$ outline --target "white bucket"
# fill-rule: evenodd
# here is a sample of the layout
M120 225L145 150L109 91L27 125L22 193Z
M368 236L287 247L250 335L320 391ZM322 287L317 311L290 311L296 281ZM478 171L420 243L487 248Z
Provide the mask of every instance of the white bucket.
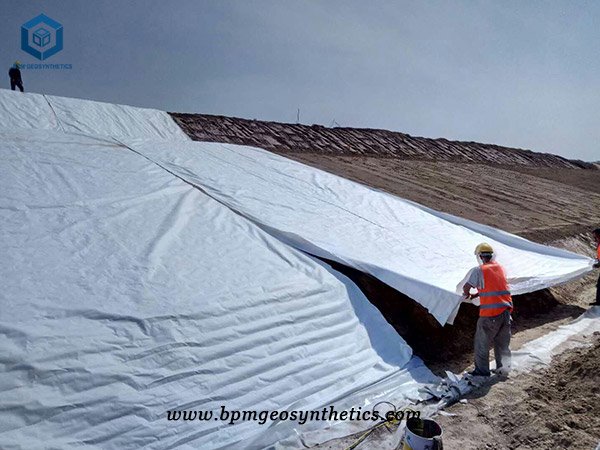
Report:
M441 438L442 434L442 430L439 424L433 420L425 419L409 418L406 423L403 450L442 450L442 442Z

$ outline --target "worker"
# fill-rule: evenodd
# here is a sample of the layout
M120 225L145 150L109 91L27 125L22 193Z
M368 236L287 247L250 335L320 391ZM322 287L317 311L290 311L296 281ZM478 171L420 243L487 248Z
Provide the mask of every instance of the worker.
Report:
M595 240L595 244L597 248L596 251L596 256L597 258L595 264L592 266L595 268L600 268L600 228L596 228L593 232L593 236ZM596 286L596 294L595 301L589 304L595 306L600 305L600 274Z
M9 73L11 89L13 92L17 86L21 92L25 92L24 91L20 69L21 65L19 61L15 61L14 65L9 69Z
M475 347L475 368L469 375L476 376L490 376L489 361L489 346L493 342L496 365L495 373L506 374L510 369L511 352L509 347L511 336L511 328L513 304L504 269L495 261L493 248L488 243L480 243L474 251L480 265L468 273L463 289L464 298L469 301L479 297L479 318L477 322L474 347ZM471 292L476 289L476 293Z

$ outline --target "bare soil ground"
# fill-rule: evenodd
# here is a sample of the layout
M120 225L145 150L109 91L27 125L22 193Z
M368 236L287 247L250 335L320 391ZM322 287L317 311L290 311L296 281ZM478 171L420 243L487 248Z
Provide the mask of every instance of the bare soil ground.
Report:
M600 193L600 183L598 177L597 171L589 170L567 169L567 168L558 170L550 168L530 167L526 167L514 166L513 170L543 178L556 181L583 189L590 192Z
M600 441L600 337L596 337L592 347L568 350L553 361L552 367L482 387L468 395L466 404L459 403L446 410L456 416L437 418L444 430L444 446L449 449L475 450L484 449L496 450L563 449L595 449Z
M451 450L496 450L595 449L600 440L600 336L588 336L592 345L566 351L554 360L551 366L501 380L495 379L468 394L465 398L467 403L458 403L446 409L450 416L438 416L434 419L443 427L443 448ZM397 433L396 427L380 427L371 434L365 444L358 445L357 450L361 447L371 449L378 448L392 450L390 443L399 441L400 437L391 437ZM313 448L326 450L342 450L357 442L363 433L357 433L341 439L334 439ZM387 446L378 446L385 441Z

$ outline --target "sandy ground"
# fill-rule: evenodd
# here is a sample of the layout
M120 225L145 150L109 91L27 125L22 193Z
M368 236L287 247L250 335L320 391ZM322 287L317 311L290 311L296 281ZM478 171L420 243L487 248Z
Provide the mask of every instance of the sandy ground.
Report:
M496 379L465 396L466 403L458 403L446 409L447 416L438 415L435 419L443 428L443 442L445 450L500 450L595 449L600 442L600 336L589 336L592 345L566 351L556 358L550 367L502 380ZM379 446L380 442L398 442L401 438L394 427L381 427L355 448L392 450L392 446ZM312 448L322 450L345 450L359 439L363 433L358 433L352 436L327 442Z
M595 449L600 442L600 336L587 336L591 347L568 350L554 359L549 367L511 377L505 381L495 381L467 395L467 404L458 403L446 410L454 416L438 416L438 420L444 429L444 448L469 450L488 449ZM537 326L531 321L523 325L516 324L510 348L517 349L527 342L555 330L559 326L572 320L567 317L554 321L544 322L544 317L537 317L541 324ZM554 310L576 306L583 309L596 293L593 284L582 281L578 284L561 286L564 296L570 299L572 305L559 304Z
M444 446L448 449L476 450L483 449L595 449L600 441L600 336L596 336L593 346L566 351L554 360L551 367L484 386L468 395L466 404L459 403L446 410L455 416L436 418L444 430Z

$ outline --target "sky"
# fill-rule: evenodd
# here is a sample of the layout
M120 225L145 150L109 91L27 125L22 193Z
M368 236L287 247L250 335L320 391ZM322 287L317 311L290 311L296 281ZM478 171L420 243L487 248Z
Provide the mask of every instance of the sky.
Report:
M591 161L600 161L600 1L405 1L201 0L87 1L75 0L43 1L1 0L0 31L0 60L7 70L16 59L28 65L41 62L21 49L20 26L42 12L64 25L64 49L42 63L71 65L71 69L22 70L26 91L149 107L178 112L192 112L296 123L298 108L301 123L390 129L414 135L491 143L540 151ZM10 87L7 75L0 87Z

